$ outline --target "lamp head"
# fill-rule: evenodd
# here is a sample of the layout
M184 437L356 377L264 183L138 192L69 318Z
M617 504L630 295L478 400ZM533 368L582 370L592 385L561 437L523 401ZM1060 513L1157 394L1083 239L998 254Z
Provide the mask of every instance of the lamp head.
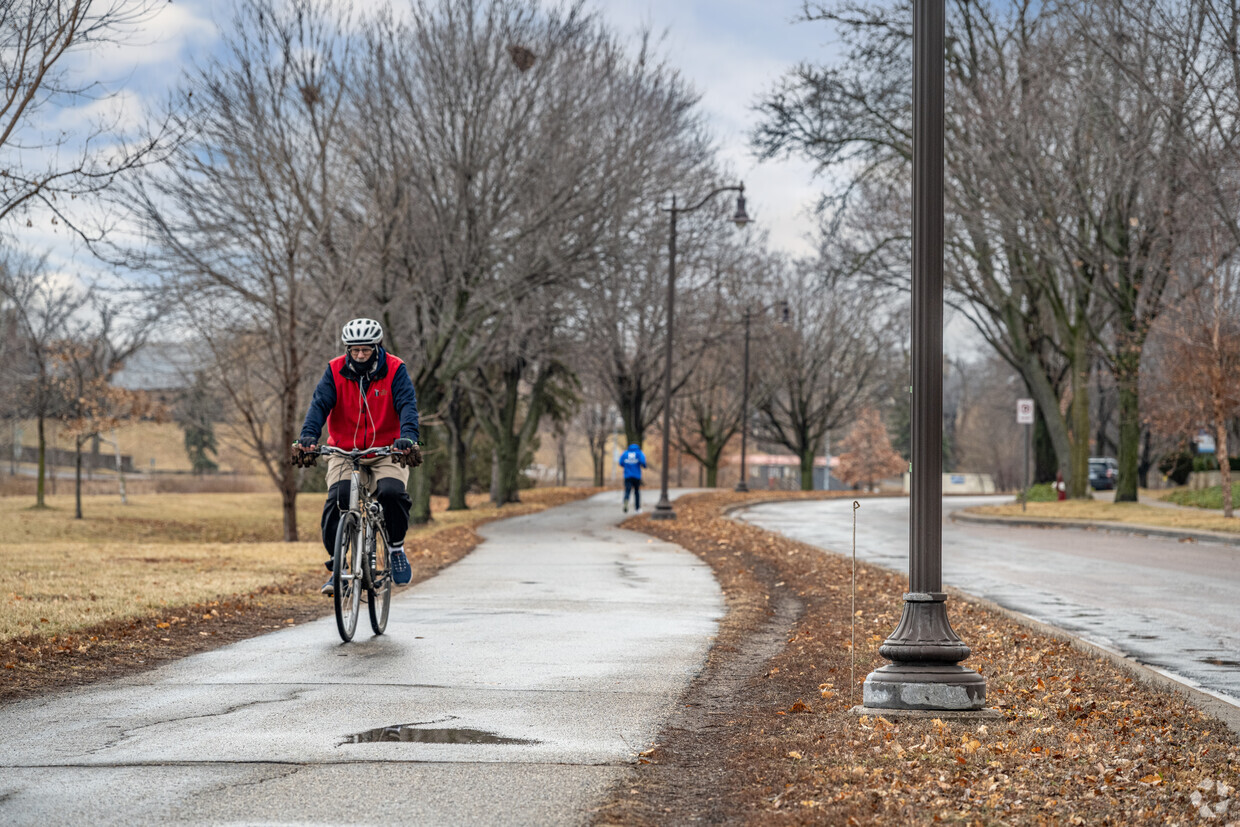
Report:
M736 211L732 219L733 223L738 227L743 227L752 221L746 212L746 204L744 194L744 186L742 182L740 186L737 202Z

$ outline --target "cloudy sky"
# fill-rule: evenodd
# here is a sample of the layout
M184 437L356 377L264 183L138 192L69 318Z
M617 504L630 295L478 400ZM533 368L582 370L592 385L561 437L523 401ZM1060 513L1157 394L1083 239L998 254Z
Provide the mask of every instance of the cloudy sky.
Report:
M809 213L821 184L813 179L811 166L801 161L758 162L748 148L747 135L756 121L751 105L799 60L823 60L827 34L822 24L794 23L801 0L595 0L596 6L621 34L635 34L645 26L661 38L663 52L702 95L702 105L715 132L722 160L746 183L750 212L769 233L772 245L795 255L809 254L814 221ZM167 94L190 63L218 47L233 4L227 0L174 0L125 45L100 48L79 59L79 71L122 93L115 98L67 110L42 112L41 126L58 131L83 129L105 112L132 126L141 121L145 107ZM21 232L20 243L32 250L51 249L57 270L94 270L89 253L75 248L69 233L44 218Z

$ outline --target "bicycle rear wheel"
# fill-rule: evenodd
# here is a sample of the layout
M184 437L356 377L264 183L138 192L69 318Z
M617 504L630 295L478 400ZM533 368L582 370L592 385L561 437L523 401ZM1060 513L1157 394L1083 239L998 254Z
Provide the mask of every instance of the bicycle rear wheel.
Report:
M356 516L351 513L343 516L339 524L335 545L333 578L335 614L339 633L344 642L350 642L355 632L359 613L361 592L364 587L359 578L355 577L356 559L360 552L360 528Z
M390 567L386 540L377 529L372 534L375 551L368 584L368 608L371 627L376 636L384 633L389 614L392 586Z

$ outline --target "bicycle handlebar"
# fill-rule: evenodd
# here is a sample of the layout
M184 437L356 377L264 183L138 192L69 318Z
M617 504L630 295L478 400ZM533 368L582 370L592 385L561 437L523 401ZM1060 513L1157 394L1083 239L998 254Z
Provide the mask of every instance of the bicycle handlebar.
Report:
M395 455L401 455L401 451L396 451L390 446L361 449L345 450L334 446L323 445L312 451L304 450L304 454L313 456L328 455L336 455L348 459L355 459L375 457L376 458Z

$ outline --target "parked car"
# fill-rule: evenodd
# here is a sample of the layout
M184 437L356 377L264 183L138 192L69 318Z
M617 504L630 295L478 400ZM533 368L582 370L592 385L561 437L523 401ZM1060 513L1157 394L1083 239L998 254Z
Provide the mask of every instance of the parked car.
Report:
M1096 490L1111 490L1115 488L1118 469L1118 464L1116 459L1108 457L1090 457L1089 462L1089 482L1091 487Z

